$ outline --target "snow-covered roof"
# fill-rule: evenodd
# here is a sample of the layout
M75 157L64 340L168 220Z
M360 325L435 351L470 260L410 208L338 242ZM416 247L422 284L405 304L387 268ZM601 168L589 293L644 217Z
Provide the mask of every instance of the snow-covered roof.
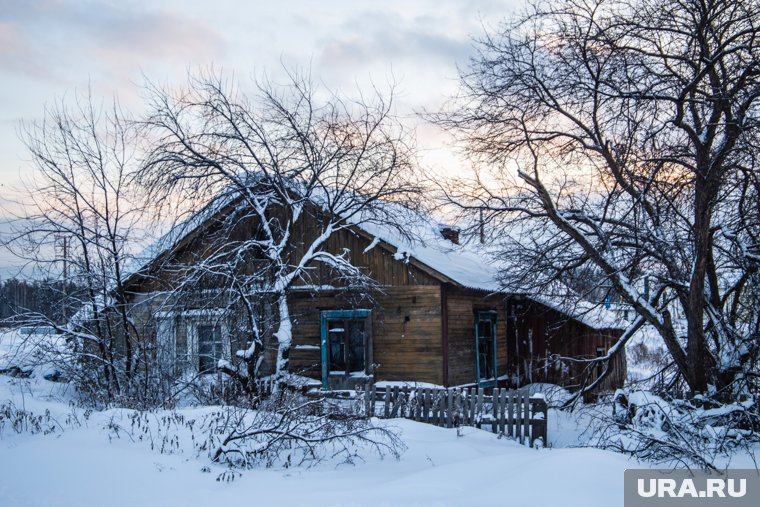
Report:
M395 227L367 220L357 225L364 231L397 249L395 256L398 261L412 258L464 287L501 293L503 287L498 280L499 269L497 265L488 261L489 253L480 245L457 245L441 236L438 222L419 213L408 212L404 227L407 234L402 235Z
M471 242L458 245L444 238L440 231L441 225L431 217L416 213L408 212L405 224L408 234L403 235L394 227L371 221L367 221L357 225L364 231L397 249L395 256L398 260L414 259L444 276L462 287L498 293L518 294L561 313L569 316L594 329L624 329L628 324L619 318L618 313L607 309L602 305L583 300L570 302L567 298L555 295L538 294L526 289L505 287L500 275L509 267L496 259L496 252L486 245ZM566 293L570 290L566 286L562 292Z
M413 260L433 270L446 279L462 287L495 293L518 294L571 317L594 329L624 329L626 325L615 312L606 309L601 305L585 301L569 304L565 298L536 294L529 290L505 287L499 276L509 267L496 260L496 252L479 243L467 242L458 245L443 237L441 224L428 214L409 210L392 203L385 203L393 211L382 216L394 216L399 223L403 223L403 231L367 213L349 220L354 225L373 238L366 251L376 247L381 241L397 249L394 256L397 260L409 262ZM228 194L213 201L197 214L172 229L135 259L134 266L127 277L146 268L152 260L170 250L180 241L233 200L234 195ZM312 196L317 204L319 199Z

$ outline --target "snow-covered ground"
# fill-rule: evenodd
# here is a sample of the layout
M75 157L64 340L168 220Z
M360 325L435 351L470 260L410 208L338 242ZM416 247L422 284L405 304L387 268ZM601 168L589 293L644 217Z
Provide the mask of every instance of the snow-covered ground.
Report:
M259 469L244 471L231 482L217 482L216 478L226 469L210 465L208 457L190 450L163 455L144 442L132 442L128 437L114 438L108 426L114 417L120 418L119 411L94 412L85 421L84 412L58 400L68 397L60 391L61 385L34 379L18 379L0 375L0 405L11 401L18 407L43 415L47 409L65 429L46 434L18 433L6 426L0 434L0 505L12 506L231 505L250 500L259 505L298 506L460 506L507 501L513 505L550 505L607 506L622 505L623 470L638 465L620 454L585 448L530 449L482 430L467 428L459 432L405 420L395 420L384 422L395 427L408 447L399 460L372 456L351 466L326 463L310 468ZM582 428L570 426L565 431L558 424L568 425L568 420L555 417L549 429L557 445L568 445ZM75 414L82 426L66 424ZM188 415L197 416L200 409L184 409Z
M128 431L132 411L117 409L91 412L74 406L72 390L66 384L49 382L37 368L30 379L0 375L0 506L102 506L275 505L279 507L300 506L388 506L553 505L594 507L623 505L623 470L648 467L621 454L582 446L588 424L584 410L572 413L549 410L549 449L531 449L486 431L471 428L445 429L406 420L377 421L398 433L407 447L399 459L367 453L352 465L329 459L313 467L262 468L232 473L224 466L211 464L207 451L198 452L180 428L169 444L170 453L160 453L157 444L152 450L149 441L159 442L161 422L170 412L150 412L145 418L152 421L151 438L138 439L139 431ZM23 364L32 356L18 355L18 335L0 335L0 366ZM35 413L38 427L52 431L28 431L35 424L25 419L26 428L13 428L8 416L8 408ZM187 407L176 412L186 419L200 419L215 407ZM754 466L748 456L735 459L730 465L737 468Z

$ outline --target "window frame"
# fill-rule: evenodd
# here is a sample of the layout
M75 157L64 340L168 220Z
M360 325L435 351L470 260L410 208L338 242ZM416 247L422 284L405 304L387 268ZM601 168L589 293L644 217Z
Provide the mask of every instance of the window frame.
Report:
M231 351L231 339L228 320L232 313L229 308L187 308L180 310L157 311L153 314L153 318L156 323L156 346L161 349L161 336L168 336L171 342L170 360L175 364L174 372L181 374L200 374L200 368L198 350L197 327L204 325L219 325L223 348L223 358L230 360L232 356ZM171 321L169 334L159 333L160 326L167 321ZM184 328L184 350L180 350L180 337Z
M371 310L365 309L357 309L355 310L324 310L320 311L320 338L321 360L321 377L323 389L329 389L329 377L336 377L347 378L350 376L349 365L346 365L346 369L342 375L331 374L329 364L329 338L328 321L340 319L347 320L365 320L364 337L364 375L372 375L372 354L371 321ZM347 335L346 340L349 339Z
M231 338L229 333L228 318L231 312L227 309L213 308L207 309L192 309L172 313L181 320L184 325L186 342L185 344L184 357L185 362L184 371L190 374L199 374L200 370L197 327L206 325L219 326L223 349L223 359L231 359ZM179 356L179 349L177 353Z
M476 367L476 384L480 387L492 387L496 386L498 379L498 363L497 358L498 354L497 343L497 325L498 315L497 311L491 310L485 311L479 310L475 312L475 345ZM491 329L492 362L491 366L494 374L493 378L482 378L481 373L480 346L480 325L481 321L490 321Z
M226 359L230 358L230 351L229 340L225 340L225 330L221 322L207 322L199 319L194 325L196 344L195 365L199 374L207 374L216 372L218 361L222 359ZM211 328L211 332L212 356L207 356L212 358L216 361L211 367L206 370L201 369L201 363L204 357L200 353L200 343L201 339L200 328ZM216 351L217 345L221 345L221 351ZM215 357L214 352L218 352L220 357ZM218 337L214 336L217 332L217 328L219 333Z

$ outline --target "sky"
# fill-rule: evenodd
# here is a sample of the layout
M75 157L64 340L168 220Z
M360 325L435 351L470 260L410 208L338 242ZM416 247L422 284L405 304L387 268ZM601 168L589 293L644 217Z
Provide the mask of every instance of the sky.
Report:
M309 69L313 77L331 89L351 94L373 83L384 85L392 81L397 84L397 112L416 128L423 163L449 171L463 163L440 132L414 115L423 109L435 110L457 89L457 66L464 67L473 51L472 41L519 8L523 0L286 0L276 1L189 0L119 1L84 0L0 0L0 217L18 197L22 179L30 175L29 157L18 135L20 121L40 120L47 105L90 89L94 97L106 99L116 95L123 107L138 115L143 107L141 95L145 81L182 85L188 73L212 66L243 81L264 74L275 80L288 68ZM0 251L0 276L6 276L13 260Z

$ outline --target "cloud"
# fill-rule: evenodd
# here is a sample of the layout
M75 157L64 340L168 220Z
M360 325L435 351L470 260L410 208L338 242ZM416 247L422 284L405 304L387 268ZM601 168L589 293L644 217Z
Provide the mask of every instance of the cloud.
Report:
M131 3L111 3L100 1L65 2L58 0L41 0L26 2L0 1L0 70L46 79L64 79L72 66L80 66L90 60L111 72L124 73L128 68L132 71L144 65L180 62L184 65L193 62L210 60L223 50L223 38L213 25L192 19L175 10L136 6Z
M18 28L11 23L0 21L0 68L7 72L18 73L39 78L50 78L50 73L46 67L39 63L40 58L37 52L31 43L21 32Z
M325 40L320 58L323 64L332 68L336 66L354 68L358 66L369 66L378 61L398 61L426 62L430 63L431 59L437 63L444 62L452 63L466 59L471 54L471 43L466 33L451 33L448 24L442 18L426 15L408 19L394 13L374 11L367 11L344 22L337 35Z

